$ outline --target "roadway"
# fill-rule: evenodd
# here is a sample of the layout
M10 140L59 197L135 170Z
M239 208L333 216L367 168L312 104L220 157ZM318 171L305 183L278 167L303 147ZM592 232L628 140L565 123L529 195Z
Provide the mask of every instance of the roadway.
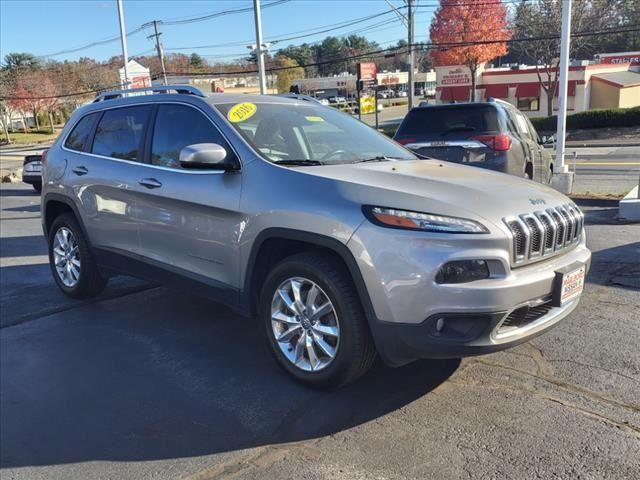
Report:
M85 302L69 300L53 284L39 221L40 200L28 186L3 184L0 188L0 478L16 480L48 479L52 480L180 478L186 480L303 478L313 480L464 478L606 478L615 480L637 478L640 453L640 352L637 341L640 330L640 226L616 222L614 207L585 207L588 246L595 252L583 299L577 310L547 334L508 351L464 360L422 361L394 370L379 363L356 384L335 392L314 391L296 384L272 361L257 322L239 318L216 303L196 296L123 277L114 278L100 298Z

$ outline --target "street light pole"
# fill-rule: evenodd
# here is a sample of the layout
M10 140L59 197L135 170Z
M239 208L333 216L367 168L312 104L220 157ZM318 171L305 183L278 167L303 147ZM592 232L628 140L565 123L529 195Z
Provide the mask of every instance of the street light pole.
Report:
M128 67L127 68L128 58L126 36L124 21L124 16L123 11L122 0L117 0L119 20L120 32L122 48L124 64L124 73L125 79L123 89L128 89L129 82Z
M561 37L558 94L559 103L558 107L557 124L557 135L556 158L554 168L555 184L556 188L564 193L571 193L573 182L573 174L569 172L568 165L565 164L565 141L566 121L569 65L570 41L571 17L571 0L562 0ZM551 90L547 94L552 95L555 93Z
M412 4L414 0L407 0L408 10L407 14L408 38L408 86L409 90L407 95L408 101L408 108L410 111L413 106L414 86L414 51L413 47L414 41L414 20Z
M253 0L254 6L254 12L256 35L256 49L257 53L260 93L264 95L267 91L266 84L265 69L262 36L262 32L260 8L260 0Z

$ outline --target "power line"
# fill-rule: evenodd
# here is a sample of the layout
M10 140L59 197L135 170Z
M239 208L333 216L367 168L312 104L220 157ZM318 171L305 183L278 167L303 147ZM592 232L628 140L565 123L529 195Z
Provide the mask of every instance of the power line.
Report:
M292 32L283 35L295 35L290 37L275 37L266 39L264 40L270 43L279 43L295 39L308 37L340 29L393 13L391 10L386 11L364 17L360 17L342 22L338 24L328 25L300 31L296 32ZM197 49L244 45L253 40L242 41L223 44L202 45L183 47L175 47L166 50L192 50ZM306 32L313 32L303 35L298 35ZM386 20L384 23L388 23Z
M418 50L429 50L445 48L450 48L499 43L508 43L559 39L559 35L544 36L520 38L513 38L508 40L498 39L478 41L460 42L450 42L435 44L423 44L419 43L412 46ZM378 58L383 56L390 52L398 51L398 47L392 47L346 57L339 57L301 65L289 67L272 67L267 70L274 72L288 70L296 68L307 68L326 65L336 63L344 63L352 60L364 58ZM176 76L191 76L196 77L201 76L240 75L244 74L257 73L255 68L250 70L244 70L221 72L167 72L167 75ZM57 98L63 98L84 95L101 91L112 87L108 87L100 89L92 90L61 95L37 97L0 97L0 100L35 100ZM613 29L598 31L593 31L575 32L570 35L574 37L597 36L599 35L640 32L640 27L636 28L618 29Z
M184 20L165 21L167 22L158 21L166 25L177 25L198 22L220 17L254 10L253 7L243 7L243 8L214 12L209 14ZM120 35L110 38L93 42L82 46L46 54L38 55L38 58L52 57L70 53L74 53L91 48L115 42L120 40ZM292 1L290 0L276 0L264 5L261 9L265 9ZM146 24L126 33L127 37L134 35L144 30L146 26L152 24Z
M217 12L210 13L202 16L179 20L167 21L161 22L165 25L179 25L197 22L211 19L226 15L248 12L249 11L253 11L253 6L248 6L250 7L245 7L236 9ZM292 1L290 0L276 0L272 2L267 4L266 4L261 7L262 10L285 3Z

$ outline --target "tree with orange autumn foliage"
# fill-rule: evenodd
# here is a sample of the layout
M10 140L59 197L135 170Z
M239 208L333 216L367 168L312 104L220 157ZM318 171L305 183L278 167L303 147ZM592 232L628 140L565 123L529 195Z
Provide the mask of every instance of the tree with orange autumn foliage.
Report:
M434 47L431 53L434 66L451 65L464 65L469 68L471 75L471 101L475 100L476 73L481 65L497 57L507 53L507 46L506 41L511 38L511 33L507 27L507 10L501 0L440 0L440 5L434 16L430 28L430 40ZM499 40L499 43L474 43Z

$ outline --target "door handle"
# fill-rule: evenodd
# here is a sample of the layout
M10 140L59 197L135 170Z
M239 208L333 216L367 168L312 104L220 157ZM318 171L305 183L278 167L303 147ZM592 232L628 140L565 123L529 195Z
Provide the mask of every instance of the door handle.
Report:
M142 179L138 182L140 185L145 187L149 189L153 189L162 187L162 183L157 180L154 178L145 178L143 179Z
M78 166L78 167L73 168L72 172L79 176L85 175L88 173L88 169L86 167L82 166Z

